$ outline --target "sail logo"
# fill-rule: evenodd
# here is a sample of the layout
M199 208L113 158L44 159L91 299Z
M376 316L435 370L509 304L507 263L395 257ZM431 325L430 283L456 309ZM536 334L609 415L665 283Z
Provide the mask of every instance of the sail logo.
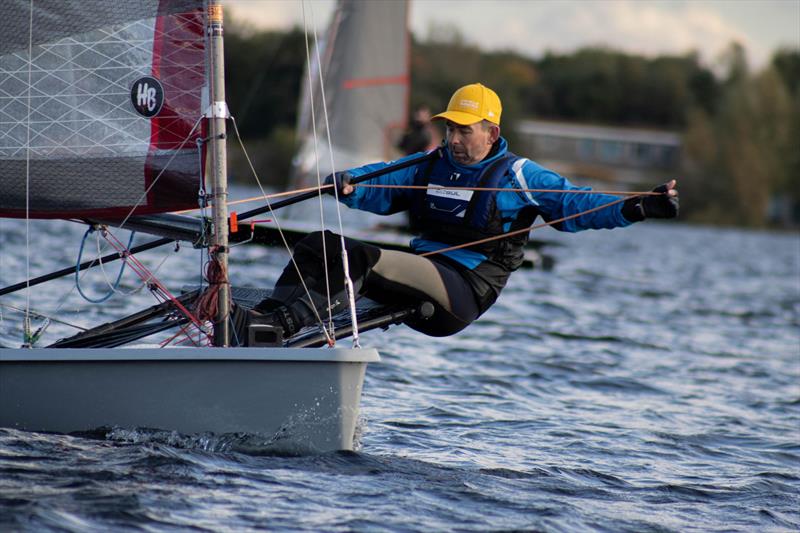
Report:
M136 80L132 86L130 95L132 104L137 113L147 118L155 117L161 110L164 100L164 94L163 87L157 79L149 76L145 76Z

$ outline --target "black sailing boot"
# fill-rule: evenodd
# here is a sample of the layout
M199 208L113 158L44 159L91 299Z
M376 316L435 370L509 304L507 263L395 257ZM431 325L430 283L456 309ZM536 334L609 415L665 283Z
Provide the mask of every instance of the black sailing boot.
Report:
M274 313L263 313L234 304L231 311L231 317L232 333L230 341L231 346L267 347L272 346L282 346L284 338L284 322Z
M282 327L284 338L290 337L305 327L317 324L328 317L328 298L311 290L309 296L304 296L289 303L285 303L273 298L265 298L253 310L263 313L265 317L269 316L272 324ZM330 313L335 314L345 308L346 299L342 293L333 297L330 306Z
M283 345L285 331L283 327L273 314L262 314L255 311L249 311L249 324L247 330L246 345L252 347L279 347Z
M270 297L266 298L254 307L254 311L263 314L263 322L281 328L283 338L289 338L303 328L318 323L319 317L323 320L327 319L329 312L335 314L346 308L348 300L345 288L343 270L340 259L341 244L339 236L326 231L311 233L294 247L294 262L297 268L291 263L285 267L274 288ZM349 258L350 273L356 293L359 293L368 274L380 257L380 248L349 239L345 239ZM322 252L324 239L328 252L326 265ZM298 268L306 273L301 280L297 272ZM330 275L327 280L321 274L326 270ZM331 295L330 304L326 295L329 291Z

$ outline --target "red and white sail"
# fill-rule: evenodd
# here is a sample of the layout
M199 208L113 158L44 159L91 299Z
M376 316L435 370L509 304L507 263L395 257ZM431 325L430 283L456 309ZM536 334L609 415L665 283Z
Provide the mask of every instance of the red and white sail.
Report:
M200 119L204 111L206 88L206 49L203 0L151 0L123 1L93 0L16 0L4 5L0 22L0 217L65 218L88 216L121 217L130 214L155 213L196 206L202 166Z

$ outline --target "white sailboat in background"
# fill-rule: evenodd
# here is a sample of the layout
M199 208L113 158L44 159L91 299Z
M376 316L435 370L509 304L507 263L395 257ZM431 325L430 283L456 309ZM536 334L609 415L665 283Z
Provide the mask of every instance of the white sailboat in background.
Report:
M146 0L128 3L103 0L20 0L4 7L0 35L0 216L32 219L108 220L126 229L137 227L168 237L117 254L134 265L134 251L172 242L174 233L190 241L219 266L219 278L211 279L218 303L210 316L199 315L192 306L196 293L173 298L165 288L158 287L163 302L149 309L42 348L35 348L37 334L25 331L28 347L0 349L0 426L35 431L80 432L100 427L157 428L187 433L248 433L274 440L283 450L312 451L352 449L365 366L380 359L375 349L231 348L226 270L229 249L225 152L227 108L224 97L221 6L214 0ZM165 349L116 347L125 342L170 327L186 328L187 338L207 346ZM197 206L198 190L202 198L212 198L213 219L162 219L152 224L147 217ZM365 97L360 87L338 87L336 127L361 114L353 96ZM403 84L387 84L380 93L386 106L405 101ZM367 80L380 76L355 72L344 79ZM203 173L213 177L213 189L206 194ZM45 278L15 284L28 289ZM340 139L372 138L362 133ZM395 2L375 2L368 5L395 6ZM403 76L390 67L385 76ZM15 288L5 287L0 298Z
M300 147L293 163L291 183L299 188L316 184L316 166L319 161L321 175L325 176L333 171L330 163L333 158L338 169L351 168L373 162L394 159L398 154L395 146L406 127L410 87L410 37L407 27L409 4L406 0L371 2L355 0L339 0L326 33L312 53L304 83L298 116L297 133ZM309 98L308 80L312 80L313 98Z
M289 180L290 188L299 189L316 186L318 182L333 171L333 166L340 170L357 167L379 161L390 161L404 155L397 147L408 126L410 91L411 36L408 27L410 4L408 0L378 1L338 0L326 31L309 53L298 109L296 132L298 149L292 162ZM351 237L383 246L406 250L410 236L405 233L409 221L405 214L381 216L360 210L355 216L346 212ZM290 206L292 228L308 230L318 217L315 206L306 203ZM333 213L333 200L322 205L324 213Z

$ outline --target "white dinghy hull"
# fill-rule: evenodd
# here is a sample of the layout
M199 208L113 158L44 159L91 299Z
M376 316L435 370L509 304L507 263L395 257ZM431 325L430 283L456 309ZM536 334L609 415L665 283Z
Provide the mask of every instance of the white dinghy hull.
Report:
M103 427L146 428L175 431L182 434L214 433L218 434L241 433L263 437L270 447L282 452L317 453L338 450L352 450L366 365L381 360L375 349L196 348L180 349L98 349L0 349L0 426L24 430L66 433L88 431Z

